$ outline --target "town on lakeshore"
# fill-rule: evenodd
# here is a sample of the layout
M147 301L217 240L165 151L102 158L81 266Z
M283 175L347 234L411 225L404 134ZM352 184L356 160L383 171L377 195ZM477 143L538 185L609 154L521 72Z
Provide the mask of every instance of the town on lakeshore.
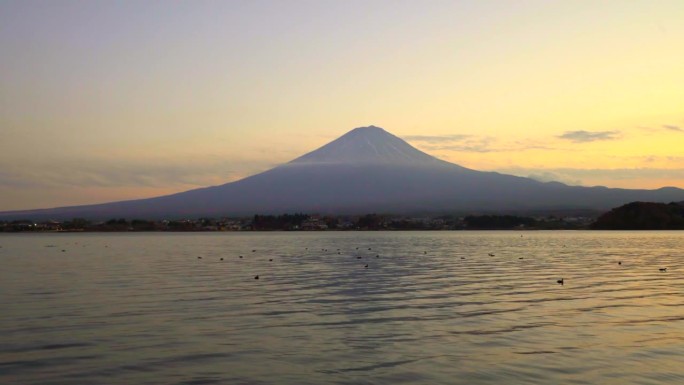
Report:
M586 229L596 218L585 216L570 216L558 217L553 215L545 216L527 217L511 215L486 215L419 217L371 214L352 216L344 216L297 214L285 214L283 215L255 215L250 218L207 218L174 220L112 219L104 221L92 221L80 218L63 221L50 220L44 221L19 220L0 222L0 231L5 232L101 232L156 231L182 232L213 231L329 231L380 230L497 230Z

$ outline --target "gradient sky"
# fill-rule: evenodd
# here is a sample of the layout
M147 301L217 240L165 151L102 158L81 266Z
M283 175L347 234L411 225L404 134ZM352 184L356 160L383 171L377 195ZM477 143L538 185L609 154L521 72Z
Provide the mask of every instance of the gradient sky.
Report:
M496 171L572 184L635 188L684 187L684 1L523 1L356 1L25 1L0 0L0 210L39 208L148 197L228 182L273 167L314 149L359 126L377 125L431 154L469 168Z

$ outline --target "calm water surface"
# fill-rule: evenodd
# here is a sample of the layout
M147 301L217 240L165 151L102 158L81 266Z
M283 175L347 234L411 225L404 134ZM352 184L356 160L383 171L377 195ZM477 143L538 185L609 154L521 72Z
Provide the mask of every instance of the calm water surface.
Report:
M684 384L684 232L325 232L321 233L70 234L0 235L0 384L544 384Z

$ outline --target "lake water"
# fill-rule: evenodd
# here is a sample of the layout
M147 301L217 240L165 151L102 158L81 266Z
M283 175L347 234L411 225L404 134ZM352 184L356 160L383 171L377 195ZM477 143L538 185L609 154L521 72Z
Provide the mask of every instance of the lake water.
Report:
M45 234L0 234L0 384L555 384L684 384L684 232L396 232Z

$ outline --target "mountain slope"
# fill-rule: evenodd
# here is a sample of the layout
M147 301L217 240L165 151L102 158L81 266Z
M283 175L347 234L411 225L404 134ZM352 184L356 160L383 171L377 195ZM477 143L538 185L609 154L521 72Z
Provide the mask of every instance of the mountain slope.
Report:
M529 210L560 209L594 209L605 210L635 200L663 202L684 200L684 190L673 188L654 190L633 190L570 186L555 182L543 183L531 179L490 172L479 172L440 160L414 148L404 141L378 127L371 126L354 129L336 140L290 162L256 175L235 182L155 198L73 207L0 213L0 218L65 218L82 217L96 219L119 218L171 218L208 216L212 217L294 212L350 214L377 212L408 213L423 212Z

